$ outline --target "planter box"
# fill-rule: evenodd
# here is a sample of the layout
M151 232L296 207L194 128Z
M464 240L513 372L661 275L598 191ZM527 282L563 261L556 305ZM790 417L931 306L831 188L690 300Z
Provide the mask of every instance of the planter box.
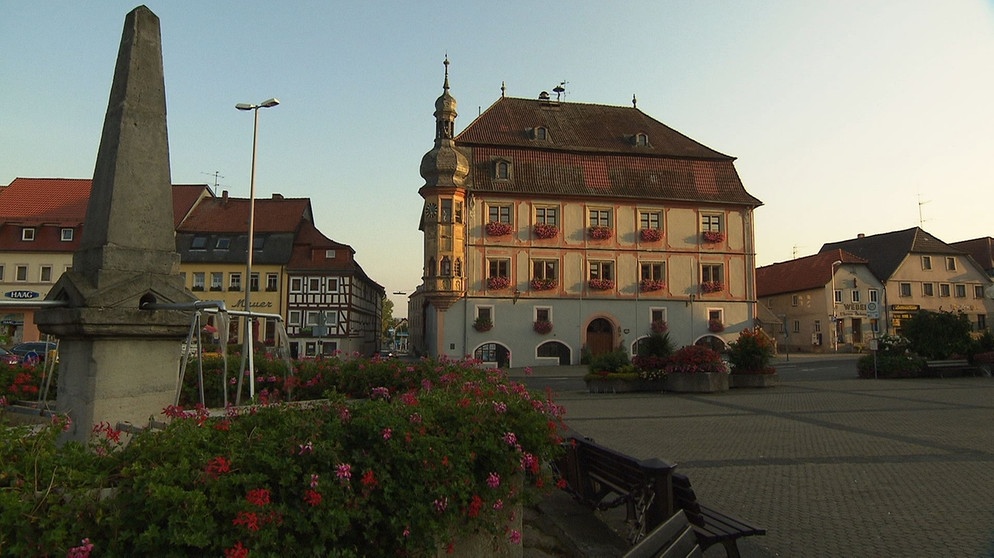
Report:
M734 388L753 388L774 387L779 384L779 377L777 373L767 374L742 374L734 373L729 375L729 387Z
M666 390L665 380L661 379L657 380L632 380L611 379L607 380L585 380L589 393L620 393L643 392L658 392Z
M709 393L729 390L729 373L696 373L674 372L666 375L665 379L666 383L665 387L666 391L685 393Z

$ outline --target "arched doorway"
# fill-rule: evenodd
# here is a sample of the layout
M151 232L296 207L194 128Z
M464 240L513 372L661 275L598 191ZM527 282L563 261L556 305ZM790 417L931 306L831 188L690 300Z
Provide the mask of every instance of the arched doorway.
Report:
M705 346L717 352L724 353L728 348L727 344L719 337L712 335L706 335L696 340L695 345Z
M590 322L586 331L586 346L591 356L596 356L610 352L614 349L614 327L611 322L604 318L597 318Z
M474 358L486 365L496 366L498 368L507 368L510 364L510 350L503 345L496 343L486 343L479 346L474 353Z
M567 365L571 364L571 352L569 347L563 343L558 341L548 341L538 346L537 351L537 357L554 357L559 359L559 365Z

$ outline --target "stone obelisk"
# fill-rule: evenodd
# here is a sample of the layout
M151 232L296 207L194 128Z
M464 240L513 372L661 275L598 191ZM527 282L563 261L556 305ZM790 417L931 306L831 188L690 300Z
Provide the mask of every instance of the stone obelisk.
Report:
M61 337L57 408L71 417L74 423L67 439L87 440L94 425L102 422L144 425L174 401L181 340L186 336L191 314L176 310L144 310L139 307L145 302L174 303L194 302L197 298L184 288L179 272L179 257L175 247L160 29L158 16L142 5L126 17L98 153L80 248L74 255L72 269L64 273L47 297L67 305L45 309L35 316L40 330Z

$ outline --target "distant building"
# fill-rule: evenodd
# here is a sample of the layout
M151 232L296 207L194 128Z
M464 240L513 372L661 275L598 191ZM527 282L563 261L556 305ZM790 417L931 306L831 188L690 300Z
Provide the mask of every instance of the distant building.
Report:
M250 304L252 311L280 315L287 327L291 352L302 357L339 350L371 354L379 349L379 320L384 289L363 272L351 247L328 239L315 228L309 198L287 199L280 195L256 200L252 276L245 278L249 199L214 196L206 185L174 185L172 189L176 247L181 259L180 272L186 286L202 300L221 300L229 310L245 310L245 288L251 289ZM88 179L41 179L17 178L0 192L0 300L43 300L62 273L71 267L73 252L79 247L92 180ZM32 306L0 307L2 333L14 341L39 339ZM276 320L256 320L254 338L260 343L273 342L277 335ZM242 320L230 320L229 341L237 344L242 337ZM326 331L312 328L322 322L328 325Z
M636 108L561 102L544 93L537 99L501 98L456 136L456 101L449 91L447 60L443 93L435 103L436 132L434 146L422 159L420 172L426 183L419 191L424 201L419 229L424 233L424 281L410 298L411 350L434 356L474 357L493 367L579 363L584 354L594 355L620 348L632 354L656 324L666 323L676 346L699 343L723 346L745 328L755 325L755 259L753 210L762 203L746 192L734 168L734 158L711 149L662 124Z
M781 347L789 350L821 352L864 347L868 340L883 332L882 305L884 286L872 273L866 260L842 250L831 250L814 255L757 268L756 275L758 302L782 321L785 329L777 336Z
M985 292L992 282L991 278L978 262L965 251L943 242L919 227L869 236L860 235L854 239L824 244L821 253L843 250L867 260L870 271L884 286L882 316L886 321L888 333L900 333L902 320L909 318L918 310L961 312L968 316L976 331L987 329L994 311L994 301L986 296Z

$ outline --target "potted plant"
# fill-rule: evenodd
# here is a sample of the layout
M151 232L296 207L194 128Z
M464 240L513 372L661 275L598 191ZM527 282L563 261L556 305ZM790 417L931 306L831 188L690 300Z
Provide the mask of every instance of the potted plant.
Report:
M540 224L535 224L533 228L535 236L541 239L549 239L554 237L558 235L558 228L554 225L544 224L538 223Z
M595 240L606 240L612 238L612 231L610 227L604 226L592 226L588 228L588 233L591 238Z
M591 289L604 291L614 289L615 285L615 281L608 279L591 279L588 281L588 285Z
M510 281L508 277L504 276L494 276L487 279L487 288L491 290L499 290L506 289L510 285Z
M478 317L474 322L473 326L476 331L480 332L484 332L489 331L493 328L493 324L491 320L483 317Z
M535 332L543 335L548 333L552 331L553 325L551 321L545 320L538 320L533 323L533 328Z
M662 231L658 229L640 229L640 237L642 241L647 242L656 242L662 240Z
M725 328L723 323L718 319L711 319L708 323L708 330L714 333L718 333L723 332Z
M487 223L485 227L487 235L495 237L506 236L512 233L512 227L509 223L505 223L496 221L492 221Z
M729 345L729 361L731 365L731 373L729 377L730 387L768 387L777 385L778 377L776 369L770 365L774 353L773 340L761 330L747 328L741 332L738 338Z
M728 370L719 353L705 346L697 345L690 345L680 349L671 356L666 366L666 390L677 392L702 393L725 391L729 388Z
M545 279L541 278L533 278L530 283L532 290L551 290L557 288L557 283L556 279L552 278Z
M645 279L640 280L640 291L644 292L648 292L661 290L665 288L665 282L661 280Z
M703 231L702 236L703 240L708 243L719 243L725 241L725 235L723 232L715 231Z
M701 291L704 293L712 293L719 292L723 290L723 284L719 281L703 281L701 284Z

